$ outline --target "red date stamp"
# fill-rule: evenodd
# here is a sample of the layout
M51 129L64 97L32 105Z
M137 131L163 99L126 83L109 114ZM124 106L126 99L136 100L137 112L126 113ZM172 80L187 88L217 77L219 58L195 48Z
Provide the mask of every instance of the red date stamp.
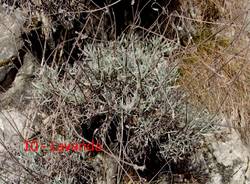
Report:
M85 143L84 141L80 143L60 143L52 142L47 145L45 144L40 144L37 140L33 140L29 141L30 140L25 140L24 143L24 151L27 152L36 152L40 151L49 152L67 152L71 151L76 152L89 152L87 151L96 152L101 152L102 150L103 149L101 144L97 142L96 144L93 139L91 143Z

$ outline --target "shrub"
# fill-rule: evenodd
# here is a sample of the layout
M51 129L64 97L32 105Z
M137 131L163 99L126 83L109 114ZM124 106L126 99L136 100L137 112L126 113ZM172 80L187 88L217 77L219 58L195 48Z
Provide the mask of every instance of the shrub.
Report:
M37 110L42 120L33 127L35 132L41 133L37 138L41 143L58 142L76 142L96 140L100 140L104 149L104 153L94 153L100 155L108 155L117 162L114 166L110 165L111 168L120 165L121 172L127 174L127 169L134 169L134 175L152 180L161 168L169 173L168 163L177 163L182 160L189 160L196 151L201 146L200 142L204 133L211 130L212 125L217 119L210 115L204 110L197 111L186 103L185 95L176 84L179 75L178 64L172 55L178 48L178 44L170 42L158 37L142 40L135 36L129 36L113 42L94 44L87 44L82 52L85 59L66 69L63 77L58 76L59 68L55 69L44 66L41 70L34 85L36 89L34 93L35 104L33 108ZM51 181L70 182L96 182L96 159L88 160L88 153L84 154L71 152L62 154L44 153L36 154L30 162L26 162L25 166L37 174L45 176L42 181ZM20 159L22 163L28 157L24 155Z

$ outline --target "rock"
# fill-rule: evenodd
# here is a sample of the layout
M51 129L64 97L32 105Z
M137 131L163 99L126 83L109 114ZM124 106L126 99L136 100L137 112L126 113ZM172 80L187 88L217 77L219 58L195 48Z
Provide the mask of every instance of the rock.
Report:
M208 155L209 161L210 179L211 177L209 184L250 184L250 170L249 166L250 162L249 158L250 156L249 151L242 142L240 136L233 130L223 130L217 134L211 135L207 138L207 142L209 142L209 150L206 154Z
M16 56L18 54L18 50L23 46L23 43L21 39L21 30L25 20L24 14L20 11L16 10L12 13L7 13L7 9L3 8L5 7L0 6L0 58L0 85L3 80L4 80L11 69L11 68L15 67L12 62L12 59L11 61L12 56Z
M25 20L24 15L20 12L22 11L15 10L13 14L8 14L6 13L6 9L1 6L0 7L0 56L0 61L3 60L9 59L12 55L17 55L18 49L20 49L21 48L23 44L20 37L21 37L21 33L22 25L24 24Z
M19 142L19 140L20 136L24 136L24 128L25 126L28 122L29 121L26 115L22 113L16 109L12 109L8 110L4 110L0 111L0 142L1 140L0 148L0 152L5 151L5 150L4 146L9 147L14 144L18 142Z
M36 64L36 59L28 52L23 59L23 64L16 75L13 83L10 89L3 93L0 93L0 139L1 143L5 143L6 147L12 145L19 141L24 136L27 129L27 124L29 121L28 117L25 112L24 104L25 100L24 96L27 92L31 92L31 88L27 88L32 79ZM13 11L7 12L9 7L5 8L0 5L0 71L0 83L5 80L9 73L11 69L15 68L11 58L18 55L18 50L22 48L23 44L22 39L21 41L22 27L25 22L25 14L17 9ZM0 143L0 152L4 151L4 146Z
M3 178L7 179L8 183L20 183L20 178L22 178L23 172L20 172L20 166L12 156L21 155L24 148L24 140L21 138L24 137L25 139L26 126L30 121L25 114L14 108L13 109L5 110L0 110L0 168L1 166L0 172L1 178ZM6 168L10 169L13 172L7 172Z
M30 83L33 78L34 73L37 67L37 62L33 55L29 53L27 53L24 58L23 64L21 68L19 70L16 76L11 88L3 94L0 95L0 106L7 108L8 107L18 107L18 104L23 104L25 100L25 95L31 94L32 89L29 87Z
M27 113L24 112L25 108L23 106L25 103L24 96L27 92L31 92L31 88L26 88L32 78L33 73L35 69L35 61L34 57L30 54L26 54L24 60L24 64L19 71L15 80L12 87L5 93L0 96L0 139L1 143L3 140L7 146L16 142L22 137L26 137L27 133L27 128L29 121ZM4 148L0 143L0 153ZM18 103L22 108L17 105Z

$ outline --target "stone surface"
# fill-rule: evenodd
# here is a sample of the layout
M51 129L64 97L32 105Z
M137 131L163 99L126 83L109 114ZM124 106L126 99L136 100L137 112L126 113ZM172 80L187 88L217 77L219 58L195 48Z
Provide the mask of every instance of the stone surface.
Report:
M209 151L205 154L208 154L209 162L210 181L208 184L250 184L250 157L249 151L242 142L239 135L234 130L230 130L224 129L224 130L216 134L211 135L207 137L207 141L209 144Z
M26 125L30 124L30 120L28 119L26 114L15 108L11 108L13 109L4 110L0 110L0 175L2 179L5 179L6 183L23 183L25 182L20 182L20 178L22 178L23 172L20 172L21 168L21 167L15 159L13 159L13 155L11 154L18 155L23 155L24 143L22 136L24 139L28 137L25 136L27 131ZM11 172L7 172L7 170L3 168L7 168L12 171Z
M20 112L19 110L15 109L12 109L8 110L1 110L0 113L0 152L5 151L5 146L8 147L14 144L19 141L19 135L24 135L24 129L26 122L27 124L29 120L27 119L26 115Z
M25 20L24 15L24 14L17 10L11 13L7 13L7 9L3 7L0 4L0 57L0 85L2 81L3 82L11 68L15 67L11 61L10 59L12 56L16 56L18 54L18 50L23 46L23 42L21 40L21 30Z
M27 53L24 57L22 67L20 68L10 89L4 93L0 93L0 152L5 150L3 143L7 146L9 146L19 141L21 137L25 135L26 128L29 121L27 117L24 112L25 108L22 106L20 109L20 104L25 101L24 97L27 92L31 92L31 88L27 86L30 84L34 72L36 64L36 60L31 54ZM21 39L22 27L25 21L25 14L17 9L11 11L8 7L4 7L0 5L0 69L0 84L5 78L11 68L15 67L12 63L7 61L12 57L17 55L19 49L24 45Z
M37 67L36 60L30 53L27 53L24 58L23 64L21 68L19 70L16 76L11 88L3 94L0 94L0 107L3 106L6 108L15 106L17 107L20 103L25 101L25 95L30 92L32 91L30 84L33 77L35 71Z
M2 183L4 180L8 183L20 183L20 178L23 173L20 173L20 168L13 158L12 154L16 155L20 155L23 148L23 139L27 138L29 127L31 123L23 105L21 110L17 104L21 101L23 94L25 88L30 90L30 88L27 88L27 84L30 78L30 75L33 75L34 67L34 58L30 55L26 55L24 59L24 64L19 71L11 87L8 91L4 93L0 92L0 174ZM17 56L19 50L23 45L21 38L22 27L25 21L24 13L18 10L11 11L8 7L4 8L4 7L0 5L0 86L4 82L15 66L12 62L13 57ZM9 173L2 168L7 168L13 171L14 174Z
M14 13L8 14L7 15L6 9L1 6L0 7L0 56L0 61L8 59L12 56L17 54L18 49L20 49L23 43L22 42L20 38L22 25L23 25L25 20L24 16L21 12L17 10L16 9Z

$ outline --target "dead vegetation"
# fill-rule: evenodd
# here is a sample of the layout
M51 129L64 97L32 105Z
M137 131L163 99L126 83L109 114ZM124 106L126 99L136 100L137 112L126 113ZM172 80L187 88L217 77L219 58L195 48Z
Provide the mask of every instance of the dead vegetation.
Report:
M222 13L219 20L216 22L199 24L196 35L193 37L192 44L188 45L183 51L181 73L183 76L179 83L189 92L191 101L195 104L208 107L207 108L211 112L219 112L228 118L230 121L229 127L237 127L244 142L248 144L249 140L248 140L249 112L250 109L249 104L249 79L250 75L249 70L249 31L249 17L246 9L242 10L240 6L246 6L242 0L241 5L229 2L222 4L217 3L217 8Z

